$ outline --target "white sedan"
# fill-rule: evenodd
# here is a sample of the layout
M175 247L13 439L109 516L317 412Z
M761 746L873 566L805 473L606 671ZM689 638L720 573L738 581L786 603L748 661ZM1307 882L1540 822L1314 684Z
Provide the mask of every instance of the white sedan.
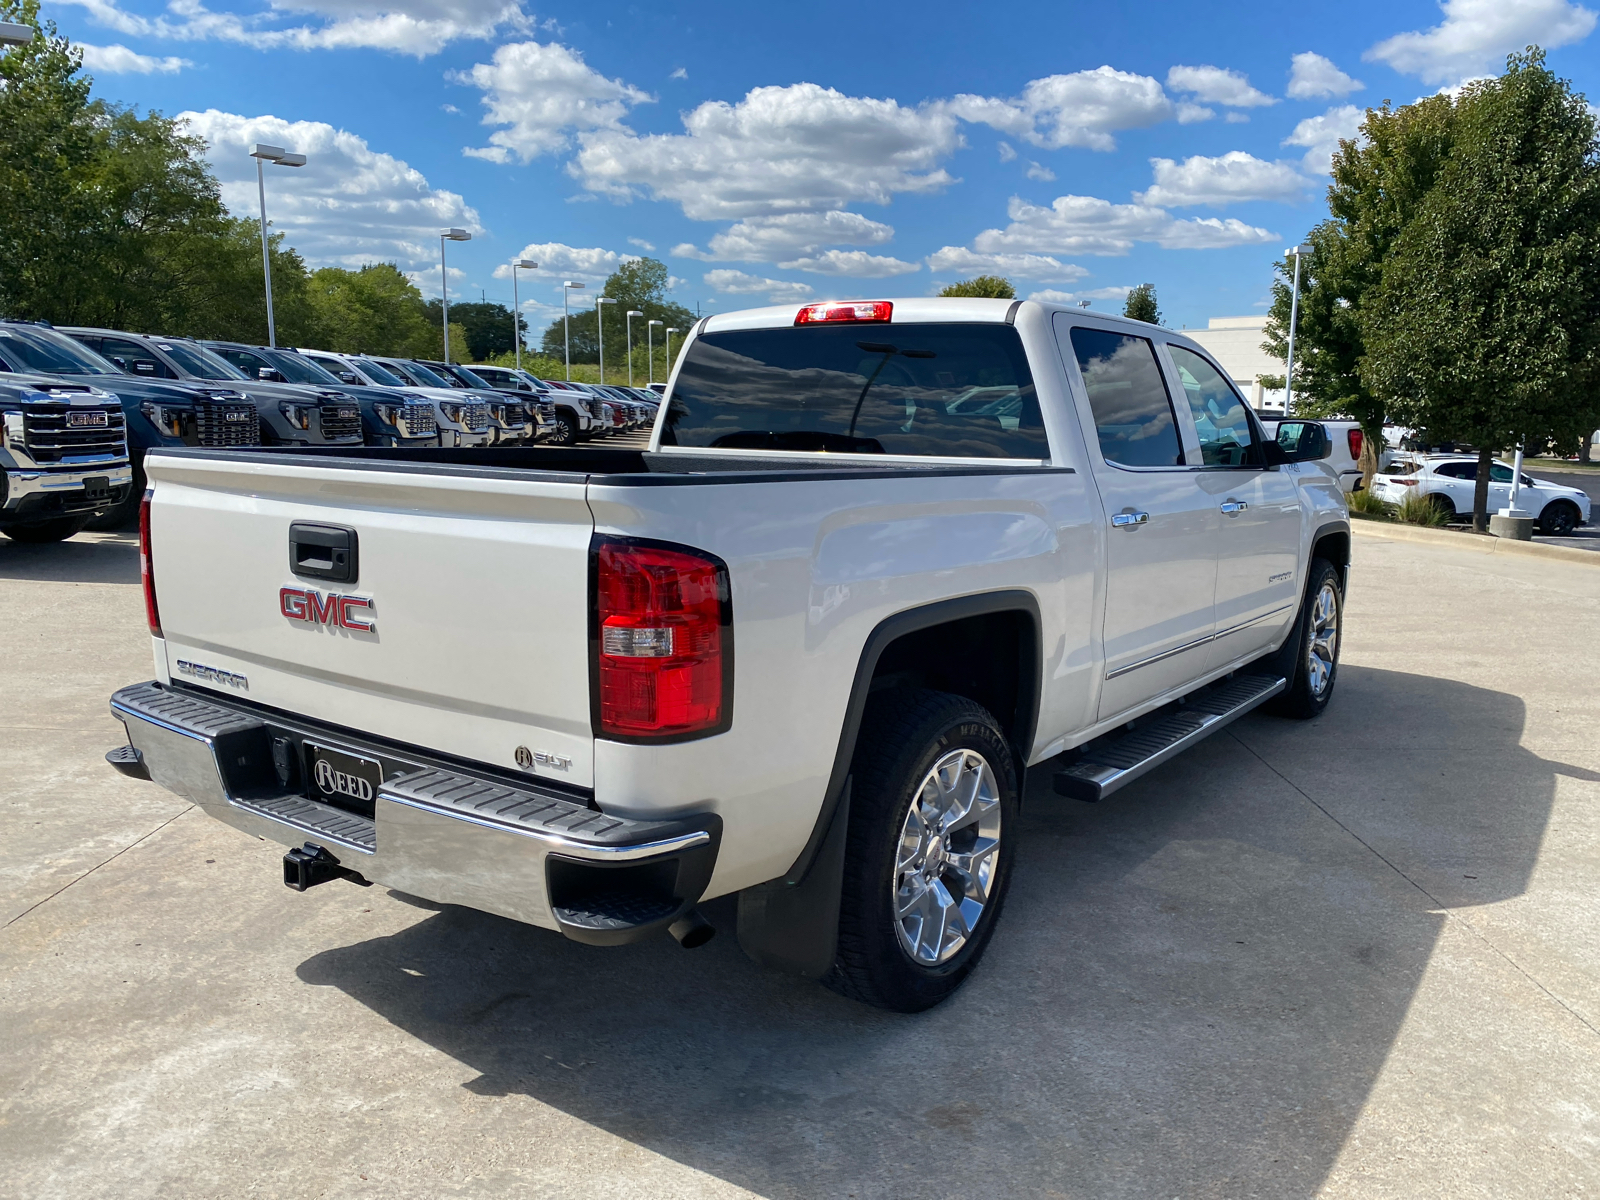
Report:
M1427 495L1451 516L1472 514L1477 470L1477 458L1454 455L1413 455L1410 462L1398 462L1387 472L1374 475L1371 487L1376 497L1391 503L1400 503L1408 494ZM1585 492L1534 478L1523 473L1518 491L1517 508L1538 518L1539 532L1546 536L1565 536L1591 519L1591 500ZM1509 464L1494 460L1490 469L1488 511L1492 514L1509 505L1513 472Z

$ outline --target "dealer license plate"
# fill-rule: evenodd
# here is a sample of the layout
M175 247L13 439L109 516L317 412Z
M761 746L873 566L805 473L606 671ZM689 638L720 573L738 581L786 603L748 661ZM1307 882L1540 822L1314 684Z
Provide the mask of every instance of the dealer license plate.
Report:
M311 798L333 806L360 813L369 817L373 816L377 792L383 781L383 769L377 761L306 741L305 747Z

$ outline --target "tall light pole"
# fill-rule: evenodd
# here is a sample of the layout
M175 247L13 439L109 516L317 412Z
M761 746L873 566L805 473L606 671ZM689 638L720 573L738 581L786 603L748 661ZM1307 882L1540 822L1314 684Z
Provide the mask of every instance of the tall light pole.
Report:
M260 208L260 230L262 247L269 346L275 347L275 322L271 287L269 239L264 200L264 162L270 161L277 165L293 167L304 166L307 160L305 155L289 152L281 147L257 143L251 147L250 156L256 160L258 171L258 197Z
M630 387L634 386L632 353L631 330L631 320L635 317L644 317L644 312L636 310L628 310L626 314L626 329L627 351L629 382Z
M653 327L658 326L664 326L664 321L656 319L647 321L647 363L648 383L653 383Z
M665 330L666 340L666 350L665 355L667 368L667 372L670 378L673 362L670 347L671 334L682 332L681 330L669 327Z
M566 380L570 382L570 319L568 305L570 290L582 290L586 285L581 282L568 280L563 282L563 305L564 347Z
M599 338L600 382L603 386L605 382L604 367L603 318L603 304L617 304L619 302L614 298L603 296L595 296L595 309L597 321L597 330Z
M516 368L520 371L521 336L520 323L520 302L517 283L517 272L518 268L532 270L537 268L539 263L526 259L519 259L512 262L512 269L514 300L513 317L513 328L515 344L515 356Z
M1284 419L1291 415L1293 395L1293 378L1295 362L1295 338L1297 326L1298 296L1301 272L1302 257L1311 254L1313 247L1306 243L1285 249L1285 255L1293 257L1295 263L1291 297L1291 317L1288 334L1286 374L1285 379Z
M440 230L441 262L441 287L443 330L443 357L447 366L450 362L449 325L448 316L448 292L445 247L445 241L469 241L472 235L467 231L456 227Z

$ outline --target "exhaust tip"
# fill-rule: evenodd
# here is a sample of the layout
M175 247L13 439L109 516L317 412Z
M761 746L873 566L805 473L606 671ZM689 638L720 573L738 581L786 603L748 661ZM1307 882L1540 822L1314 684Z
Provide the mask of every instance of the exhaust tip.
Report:
M692 908L669 926L668 931L675 940L685 949L694 949L705 945L715 936L716 930L696 909Z

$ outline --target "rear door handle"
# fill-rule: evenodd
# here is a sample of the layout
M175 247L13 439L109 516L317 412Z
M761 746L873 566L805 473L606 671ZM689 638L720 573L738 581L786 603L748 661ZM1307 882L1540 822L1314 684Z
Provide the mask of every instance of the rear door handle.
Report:
M1247 510L1248 506L1247 502L1232 499L1223 502L1220 506L1220 511L1224 514L1230 516L1236 516L1241 512Z
M1133 527L1147 523L1149 519L1148 512L1127 509L1112 516L1112 525L1116 528Z

